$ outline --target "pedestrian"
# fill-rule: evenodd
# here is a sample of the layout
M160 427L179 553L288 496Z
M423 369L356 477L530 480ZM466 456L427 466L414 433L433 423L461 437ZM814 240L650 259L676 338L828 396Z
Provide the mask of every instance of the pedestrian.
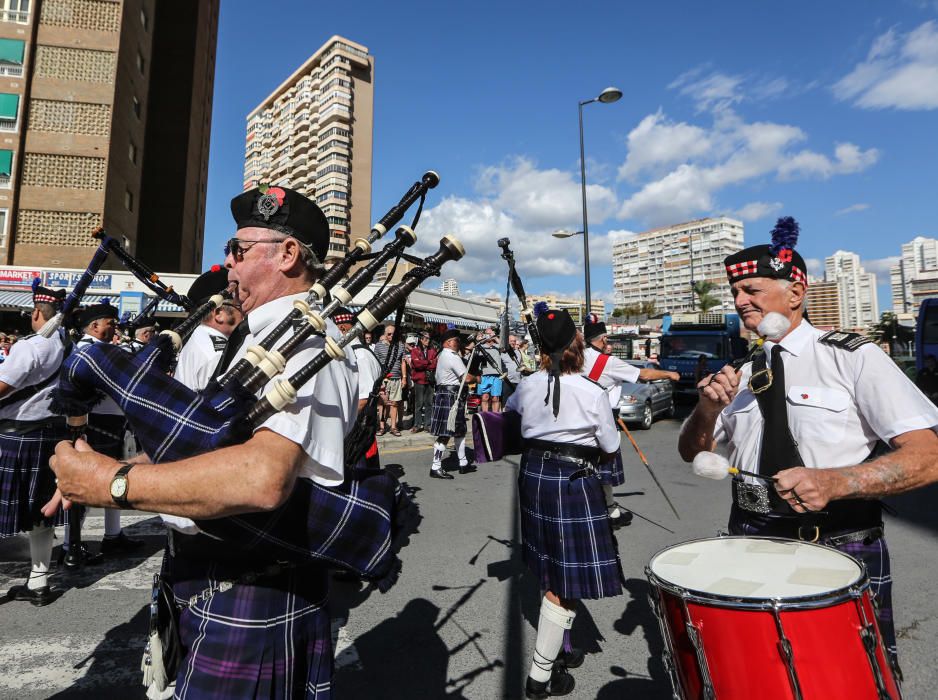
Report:
M508 346L505 351L501 353L500 361L502 366L505 370L505 377L502 383L502 397L506 402L521 381L522 377L523 367L520 351L518 349L518 341L517 337L513 335L508 335Z
M527 376L536 371L535 360L530 348L530 343L526 337L519 342L518 348L522 363L522 367L521 372L523 376Z
M239 546L201 534L189 535L173 532L164 565L165 579L172 585L182 651L175 691L175 698L329 698L333 665L331 622L327 605L328 569L322 566L278 562L259 547L247 556ZM286 501L298 479L310 479L329 486L345 479L343 441L353 422L358 390L354 356L330 362L298 391L297 400L265 421L246 442L175 462L121 466L117 461L61 442L52 463L63 494L80 502L106 507L125 502L139 509L198 519L223 518L229 514L274 509ZM292 312L294 302L305 300L308 288L321 277L330 234L326 217L312 201L288 187L260 187L237 195L230 204L238 232L227 244L225 261L250 331L239 349L224 354L234 362ZM289 377L323 351L325 341L313 334L286 363L285 374ZM113 481L127 490L112 496L108 485ZM330 322L326 332L338 333ZM264 531L251 536L265 538Z
M356 339L349 345L354 350L358 372L358 393L357 410L359 414L367 409L369 399L376 386L381 375L381 365L373 350L360 339ZM344 307L337 307L333 313L332 318L341 334L346 334L354 327L355 317L350 310ZM380 462L377 441L373 440L365 455L366 467L376 469L380 468ZM375 414L369 417L376 419Z
M486 328L479 342L483 345L477 353L484 353L480 379L475 391L481 398L481 410L486 411L499 412L502 392L502 379L501 354L497 347L498 339L493 328Z
M461 341L461 336L458 330L450 329L441 336L441 351L438 357L435 375L436 385L429 431L435 436L430 476L439 479L454 479L453 475L442 467L442 462L450 436L455 438L460 475L475 471L475 467L470 464L465 451L465 438L467 431L467 423L465 413L467 391L465 385L477 377L469 374L465 363L459 354ZM451 430L448 426L449 415L455 405L455 427Z
M603 352L606 342L607 334L605 323L599 320L598 315L592 313L587 315L583 330L583 334L587 344L583 368L583 374L598 384L605 390L614 422L618 420L618 406L622 390L622 382L653 381L657 379L669 379L676 382L680 377L679 373L648 368L640 369L610 354ZM621 451L617 449L614 460L605 464L600 473L605 499L613 527L622 527L631 523L633 516L630 511L614 501L613 488L624 484L624 468Z
M507 403L507 410L520 414L523 444L518 483L523 560L543 590L533 658L525 689L527 699L570 694L576 684L567 671L583 664L583 652L569 646L569 633L576 615L577 601L621 595L624 577L598 474L599 464L619 449L620 439L609 411L608 400L603 389L583 376L584 343L567 311L548 309L539 315L536 323L542 346L542 369L523 381Z
M65 418L51 413L50 402L65 350L64 330L48 338L38 335L38 330L59 311L66 295L65 290L52 290L37 284L33 285L30 324L34 332L12 347L9 355L0 367L0 499L0 538L27 532L31 564L26 583L11 587L6 596L10 600L27 601L36 606L46 606L59 595L48 583L53 545L53 525L62 523L62 513L58 509L45 518L41 510L55 493L54 475L48 465L56 444L67 436Z
M432 409L436 367L437 363L437 350L430 345L430 334L426 331L422 331L410 354L411 374L413 382L414 396L414 425L410 432L421 432L429 428L430 416Z
M395 436L400 436L398 423L401 404L403 396L402 391L406 369L404 357L405 352L403 344L398 341L392 345L395 330L395 326L388 324L385 328L380 340L375 344L374 352L386 373L381 392L383 406L381 424L377 435L382 435L388 432Z
M898 669L891 597L892 578L879 498L938 481L938 409L922 394L883 351L865 337L853 333L816 330L803 316L808 275L805 261L794 248L799 228L792 217L783 217L774 228L772 245L754 245L724 259L735 306L746 329L765 338L763 350L737 372L730 365L698 382L699 402L682 429L679 442L681 456L689 462L700 452L721 449L731 463L759 473L764 479L734 480L729 529L732 534L804 539L831 546L863 561L870 576L879 628L893 667ZM894 448L887 455L870 459L879 440ZM764 486L767 477L774 477L774 484Z

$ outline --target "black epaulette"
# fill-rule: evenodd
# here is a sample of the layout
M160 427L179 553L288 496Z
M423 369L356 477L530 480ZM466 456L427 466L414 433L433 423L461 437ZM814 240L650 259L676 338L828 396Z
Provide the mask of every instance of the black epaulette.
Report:
M214 351L219 352L224 351L228 341L227 337L221 337L213 335L212 334L211 338L213 345Z
M818 339L820 343L831 346L836 347L852 352L864 345L874 341L867 336L856 333L833 330L827 332Z

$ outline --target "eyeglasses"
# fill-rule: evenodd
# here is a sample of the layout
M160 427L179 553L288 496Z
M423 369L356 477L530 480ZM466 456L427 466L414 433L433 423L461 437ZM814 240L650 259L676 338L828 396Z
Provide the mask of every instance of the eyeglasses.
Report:
M238 261L243 260L244 255L254 244L261 243L279 243L287 239L265 240L245 240L234 237L227 241L223 249L225 256L232 255ZM245 247L243 244L248 243L252 245Z

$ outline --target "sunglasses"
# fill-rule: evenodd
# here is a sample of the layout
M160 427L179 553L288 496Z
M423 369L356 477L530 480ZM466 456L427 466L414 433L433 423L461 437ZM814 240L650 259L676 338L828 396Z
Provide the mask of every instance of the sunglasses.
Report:
M241 261L248 250L256 244L261 243L279 243L286 239L266 240L245 240L234 237L225 242L224 251L224 256L232 255L237 261ZM248 246L241 245L245 243L252 244Z

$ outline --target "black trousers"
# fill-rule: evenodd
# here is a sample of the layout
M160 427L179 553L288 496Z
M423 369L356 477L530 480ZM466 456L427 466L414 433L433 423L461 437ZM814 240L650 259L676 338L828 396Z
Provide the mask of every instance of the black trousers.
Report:
M413 426L426 429L429 428L434 390L434 386L429 384L422 384L414 383L413 388L414 401L413 410Z

